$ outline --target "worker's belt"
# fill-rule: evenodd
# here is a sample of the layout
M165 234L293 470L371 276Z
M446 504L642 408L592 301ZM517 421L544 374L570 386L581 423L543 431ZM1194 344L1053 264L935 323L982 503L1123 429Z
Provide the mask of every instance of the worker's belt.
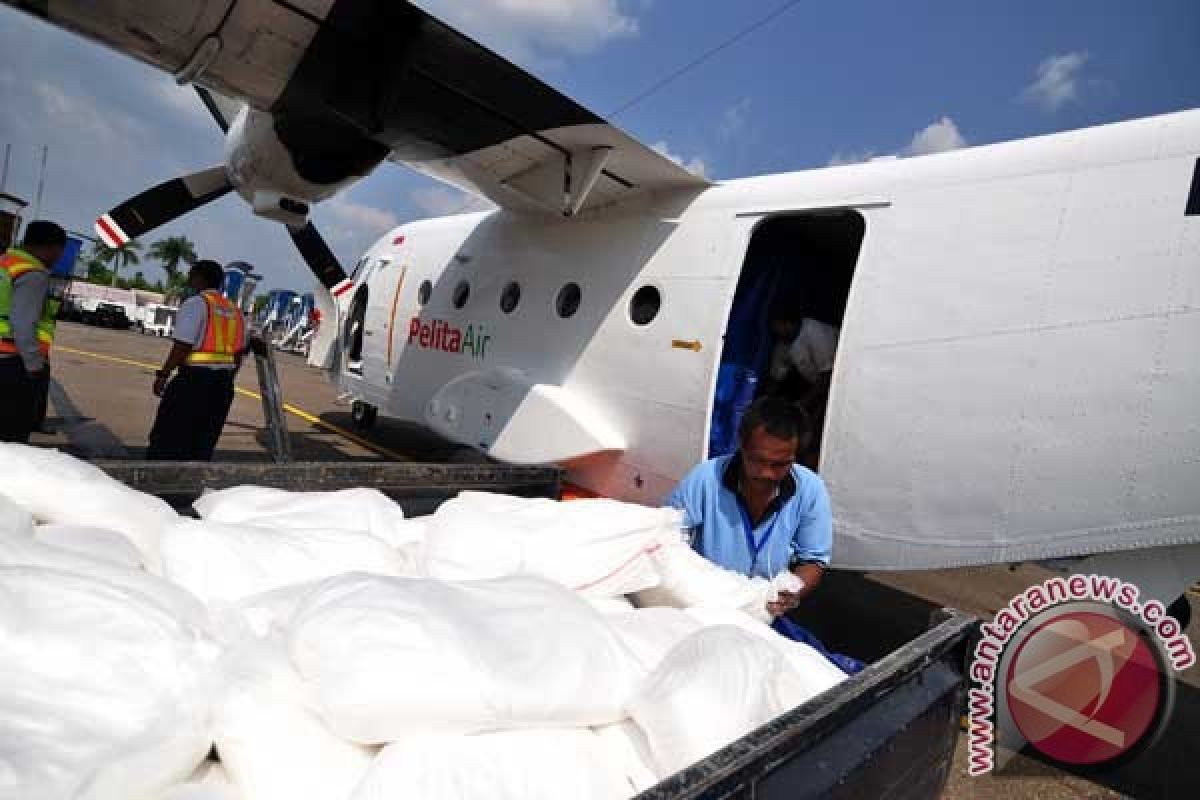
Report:
M235 364L235 358L234 354L226 353L194 352L187 356L187 363L191 365L231 365Z

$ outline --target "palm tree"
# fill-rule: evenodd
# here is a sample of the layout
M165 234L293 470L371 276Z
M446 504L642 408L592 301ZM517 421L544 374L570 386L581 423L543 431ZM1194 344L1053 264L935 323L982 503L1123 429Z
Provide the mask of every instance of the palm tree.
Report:
M132 264L136 265L141 261L137 251L141 250L142 245L135 240L129 240L117 248L111 248L102 243L97 243L95 247L95 256L99 261L112 269L112 286L117 286L117 279L120 268Z
M197 260L194 243L185 236L173 236L153 242L148 251L148 256L160 262L167 276L167 284L175 283L182 263L192 266Z

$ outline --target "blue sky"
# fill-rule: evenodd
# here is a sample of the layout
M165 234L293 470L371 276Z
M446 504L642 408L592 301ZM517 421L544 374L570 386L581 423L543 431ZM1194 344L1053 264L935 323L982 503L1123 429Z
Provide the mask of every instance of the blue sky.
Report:
M1200 4L1192 0L1002 2L812 2L800 4L617 117L615 121L637 137L717 179L810 168L886 154L911 156L1200 106ZM221 162L221 137L189 91L139 64L4 8L0 10L0 143L15 147L7 191L33 199L41 143L51 147L42 214L87 231L96 213L161 180ZM417 3L517 62L603 116L671 72L784 4L780 0L423 0ZM463 196L387 163L376 174L319 208L314 218L340 257L348 263L392 224L462 208ZM280 226L254 218L240 199L230 196L147 237L186 233L203 256L254 263L271 286L305 287L310 280Z

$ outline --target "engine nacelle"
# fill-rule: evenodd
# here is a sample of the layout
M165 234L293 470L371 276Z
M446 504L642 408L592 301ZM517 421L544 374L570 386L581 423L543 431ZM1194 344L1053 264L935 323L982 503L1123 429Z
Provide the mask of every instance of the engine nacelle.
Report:
M291 227L303 227L307 220L310 208L308 204L271 190L254 190L250 198L250 204L253 211L256 215L282 223Z
M236 191L249 203L256 214L294 227L304 225L312 206L366 176L387 155L388 149L352 131L344 131L338 123L306 118L300 121L244 106L235 117L226 135L225 154L228 173Z
M244 106L234 119L226 136L225 152L228 174L237 192L249 203L256 214L295 226L304 224L312 204L328 198L340 189L356 180L356 176L331 184L318 184L305 180L295 168L292 155L276 136L272 114Z

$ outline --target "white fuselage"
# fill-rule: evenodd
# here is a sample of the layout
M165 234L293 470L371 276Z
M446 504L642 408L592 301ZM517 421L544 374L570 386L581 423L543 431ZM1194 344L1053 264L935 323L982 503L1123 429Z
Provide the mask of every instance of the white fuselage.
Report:
M340 366L337 377L347 390L392 416L421 422L504 460L565 462L571 481L601 494L643 502L657 501L706 453L715 382L730 308L748 244L757 226L775 217L851 208L865 220L865 235L850 289L822 449L821 470L834 497L839 564L857 567L920 567L1009 561L1200 541L1200 267L1200 216L1184 215L1200 146L1200 112L1184 113L926 157L732 181L693 195L668 195L563 221L496 211L408 224L389 233L366 254L355 279L369 290L359 375ZM662 310L649 326L630 322L630 299L645 284L661 291ZM556 314L556 297L568 282L581 287L579 311L567 320ZM520 285L520 302L511 314L500 310L500 295L510 281ZM461 309L452 302L461 283L470 289ZM427 305L418 298L423 281L433 284ZM342 298L343 321L356 293Z

